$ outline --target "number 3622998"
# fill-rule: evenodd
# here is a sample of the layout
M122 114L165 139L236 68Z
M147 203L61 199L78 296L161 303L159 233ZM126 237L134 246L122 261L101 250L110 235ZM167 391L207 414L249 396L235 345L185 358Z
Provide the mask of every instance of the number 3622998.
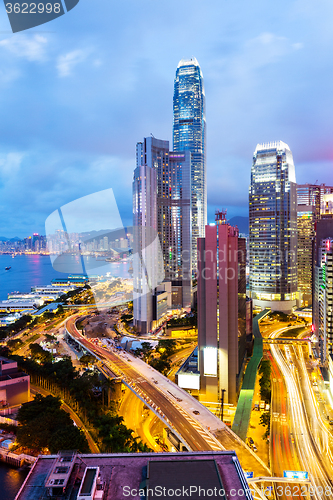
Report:
M42 3L37 4L35 3L22 3L22 5L18 3L13 4L11 3L6 3L6 13L20 13L33 14L52 13L52 12L56 14L60 13L61 9L60 3L56 3L54 4L48 3L45 5Z

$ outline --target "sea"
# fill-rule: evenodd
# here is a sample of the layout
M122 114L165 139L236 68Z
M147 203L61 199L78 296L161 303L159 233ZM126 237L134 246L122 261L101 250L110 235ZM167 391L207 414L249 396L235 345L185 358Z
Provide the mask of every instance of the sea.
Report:
M23 468L17 469L18 468L13 468L0 462L0 499L3 500L14 500L14 499L26 477L29 471L27 468Z
M110 276L125 278L132 278L128 271L130 265L129 261L115 262L109 263L100 260L96 260L93 256L84 257L83 266L80 258L76 256L67 256L66 260L57 260L52 263L49 255L16 255L13 259L10 254L4 254L0 256L0 300L6 300L9 293L14 291L24 293L30 292L32 286L50 285L52 280L56 278L65 278L70 274L82 274L87 272L89 276L109 273ZM11 267L7 271L6 267Z
M30 292L32 286L50 285L52 280L56 278L65 278L70 274L82 273L82 262L75 256L69 256L66 262L62 261L57 263L53 266L51 262L50 256L36 255L17 255L13 258L8 254L0 255L0 300L6 300L9 293L16 291L23 293ZM27 469L16 469L8 466L0 462L0 500L14 500L17 493L27 474ZM109 276L128 278L132 277L128 272L130 262L108 263L104 261L98 261L93 257L85 257L83 265L84 269L89 271L97 266L97 270L96 274L103 274L110 273ZM59 272L60 268L67 272ZM11 268L5 271L6 266Z

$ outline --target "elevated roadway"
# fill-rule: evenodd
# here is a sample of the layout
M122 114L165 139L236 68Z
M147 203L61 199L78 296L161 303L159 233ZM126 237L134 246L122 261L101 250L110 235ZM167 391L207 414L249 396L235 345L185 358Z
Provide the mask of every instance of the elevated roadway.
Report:
M196 400L165 377L142 361L126 353L108 349L92 342L80 334L75 325L78 316L73 316L67 321L66 326L67 333L85 349L93 354L99 361L98 365L104 373L112 373L121 378L124 384L128 386L175 434L188 449L194 451L211 451L227 449L236 451L244 470L255 471L255 475L267 476L271 472L260 459L245 444L241 439L237 436L222 422Z

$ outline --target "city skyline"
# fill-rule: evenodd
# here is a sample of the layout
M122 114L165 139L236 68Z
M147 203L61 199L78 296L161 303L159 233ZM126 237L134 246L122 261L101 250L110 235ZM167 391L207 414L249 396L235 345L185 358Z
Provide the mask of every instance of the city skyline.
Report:
M321 13L313 3L284 2L274 16L264 1L244 2L238 7L215 2L208 7L197 2L169 3L169 10L157 5L152 9L144 9L134 2L115 6L104 0L99 3L81 3L68 15L53 21L49 32L31 31L10 35L7 16L1 16L0 55L3 71L1 81L3 116L0 149L1 236L22 237L35 232L42 234L45 219L56 208L107 186L113 187L124 225L131 220L131 186L137 138L152 134L172 142L172 100L175 69L180 59L195 56L203 70L206 91L208 222L212 221L217 207L228 208L228 216L247 215L247 192L252 154L257 143L281 139L289 144L293 152L300 183L333 183L332 158L330 139L332 124L330 81L331 66L330 55L333 42L329 21L333 13L333 6L325 1ZM162 31L158 22L164 15L169 19ZM281 66L288 78L281 80ZM312 72L307 71L311 61Z

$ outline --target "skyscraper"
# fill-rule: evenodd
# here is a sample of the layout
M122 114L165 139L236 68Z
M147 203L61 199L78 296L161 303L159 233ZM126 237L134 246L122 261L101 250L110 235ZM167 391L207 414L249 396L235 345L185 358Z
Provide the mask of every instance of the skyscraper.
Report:
M191 193L192 215L192 262L195 267L197 261L197 237L204 237L207 220L207 197L206 174L206 127L205 104L205 95L202 71L196 59L193 58L189 60L181 60L178 65L174 83L173 112L173 148L174 152L185 151L191 151Z
M163 255L165 279L172 282L172 302L175 307L191 307L191 272L192 268L191 261L191 155L189 151L180 151L176 153L169 151L169 142L157 139L153 137L146 137L143 142L137 144L137 165L143 164L155 170L157 178L156 194L157 228Z
M254 153L251 175L251 183L249 191L250 258L250 292L255 306L263 308L270 307L274 310L289 312L296 303L297 281L297 210L295 169L292 154L288 145L279 141L265 144L258 144Z
M316 216L315 207L306 205L298 205L297 210L297 267L298 289L302 301L302 305L307 306L312 304L312 259L313 239L315 235L315 218Z
M327 195L331 195L333 192L333 186L327 186L324 184L316 185L318 184L310 184L297 184L297 205L313 206L315 214L315 219L319 220L320 216L325 213L327 208L326 203Z
M246 259L246 248L244 239L238 237L238 229L226 223L226 218L217 218L217 225L206 225L205 230L205 238L198 238L198 348L200 379L200 392L202 400L211 401L219 401L222 389L226 391L225 401L235 404L244 364L246 345L246 279L245 275Z
M153 318L153 306L152 295L156 286L164 278L158 279L161 272L159 258L159 247L156 243L157 235L157 207L156 203L157 175L155 170L146 165L140 165L135 169L133 179L133 280L133 310L134 324L141 333L146 333L151 329L151 325Z
M333 202L333 187L322 184L297 184L297 215L298 237L297 251L298 273L298 289L303 305L310 305L312 302L312 284L313 240L315 236L315 227L320 218L332 213Z
M312 307L314 332L319 342L321 358L322 363L326 363L327 355L333 353L333 281L333 217L329 216L324 216L316 223L316 232L313 249L313 309Z

